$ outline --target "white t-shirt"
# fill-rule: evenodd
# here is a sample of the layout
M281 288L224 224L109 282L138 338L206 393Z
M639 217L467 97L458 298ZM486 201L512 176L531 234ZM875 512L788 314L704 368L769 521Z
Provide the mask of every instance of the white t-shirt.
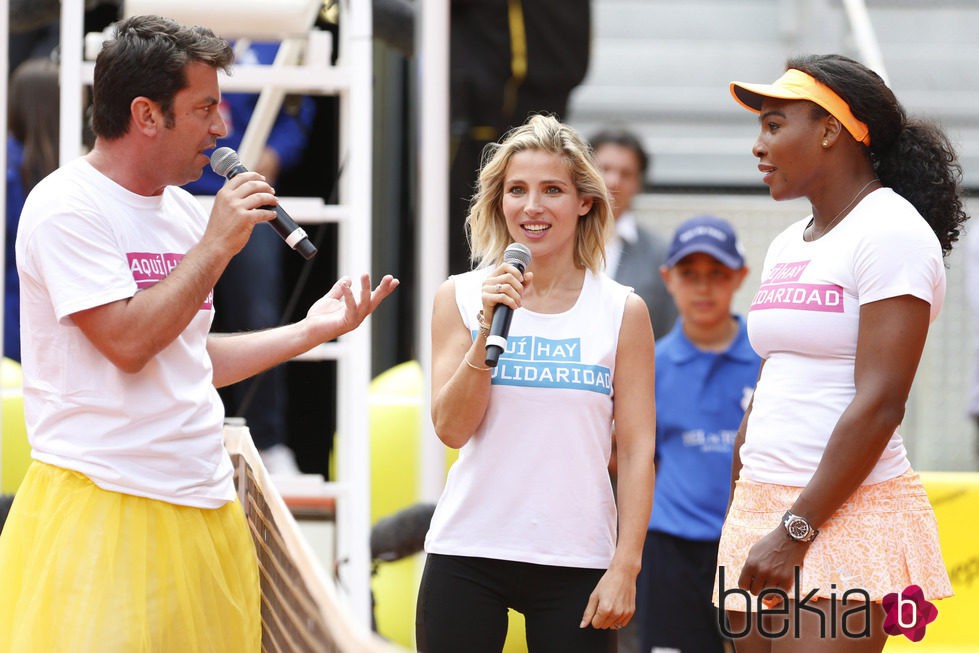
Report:
M21 284L25 416L34 459L83 473L104 489L198 507L218 507L234 498L231 463L222 440L223 407L212 382L212 367L206 351L206 340L213 314L210 295L182 334L136 374L124 373L98 351L69 317L76 312L129 297L163 279L202 235L208 218L197 200L180 188L168 187L161 196L147 197L128 192L80 158L69 163L38 184L27 199L20 223L16 247Z
M577 302L570 310L557 314L540 314L521 308L513 313L506 350L492 374L492 387L485 418L461 451L451 470L427 535L425 549L430 553L489 558L554 566L607 569L616 544L616 509L607 467L610 454L615 356L628 289L604 275L587 274ZM480 284L490 270L482 269L454 277L457 303L464 322L476 335L476 315L480 308Z
M930 303L932 322L937 317L945 297L946 279L940 243L931 228L908 202L887 187L869 194L834 229L814 242L804 242L803 236L809 217L792 225L773 240L764 262L761 285L754 297L748 316L748 332L752 346L766 362L755 392L745 442L741 450L742 479L793 486L805 486L813 474L839 418L855 396L854 375L860 305L909 294ZM895 429L878 462L863 484L877 483L898 476L910 467L900 433Z

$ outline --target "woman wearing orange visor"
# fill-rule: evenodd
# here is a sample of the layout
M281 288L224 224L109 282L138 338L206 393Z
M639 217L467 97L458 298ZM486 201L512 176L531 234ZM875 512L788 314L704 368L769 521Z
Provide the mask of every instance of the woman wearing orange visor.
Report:
M747 319L751 345L764 360L757 387L738 434L732 476L735 485L720 544L715 600L728 617L720 623L739 651L881 651L889 633L920 639L935 611L931 601L952 595L940 550L935 518L919 477L912 470L898 429L929 327L940 311L946 286L944 262L966 219L959 193L960 171L948 140L936 126L909 117L879 75L847 57L828 55L792 59L785 74L772 84L731 83L732 96L744 107L759 114L760 133L753 148L763 180L775 200L808 198L813 212L778 235L770 245Z

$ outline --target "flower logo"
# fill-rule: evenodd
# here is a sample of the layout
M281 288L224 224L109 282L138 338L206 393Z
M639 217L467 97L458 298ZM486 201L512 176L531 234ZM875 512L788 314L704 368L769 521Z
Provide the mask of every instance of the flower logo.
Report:
M927 625L934 621L938 614L937 606L924 598L922 589L916 585L910 585L901 592L888 594L883 597L882 604L886 612L883 628L888 635L895 636L901 634L913 642L917 642L923 639Z

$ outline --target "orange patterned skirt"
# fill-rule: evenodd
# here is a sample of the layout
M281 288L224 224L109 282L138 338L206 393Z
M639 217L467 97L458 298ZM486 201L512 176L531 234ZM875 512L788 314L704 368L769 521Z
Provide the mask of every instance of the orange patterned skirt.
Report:
M880 602L885 594L901 591L914 583L922 588L925 598L931 600L950 597L953 593L941 553L936 517L917 473L909 471L900 476L877 484L861 486L820 529L820 533L807 552L799 578L799 595L804 596L814 589L816 598L839 599L849 590L864 590L873 602ZM718 554L718 568L724 567L724 589L735 587L750 547L780 524L783 515L793 504L803 488L739 480L736 484L733 501L723 527ZM725 609L744 612L746 603L742 596L726 594ZM718 605L719 573L715 579L713 602ZM757 597L751 597L752 605L757 605Z

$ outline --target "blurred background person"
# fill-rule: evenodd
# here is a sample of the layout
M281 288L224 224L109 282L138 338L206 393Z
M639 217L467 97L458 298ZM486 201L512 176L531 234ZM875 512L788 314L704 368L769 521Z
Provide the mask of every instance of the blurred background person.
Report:
M651 159L634 133L621 129L607 129L595 134L590 140L596 165L601 172L608 188L615 221L615 233L606 248L606 272L615 280L634 289L643 299L650 312L655 337L660 338L670 332L677 317L677 309L665 286L660 270L666 257L667 247L665 240L649 229L639 224L632 205L634 197L642 191Z
M49 57L26 59L17 67L10 79L8 90L8 113L6 197L6 214L4 322L3 356L20 362L20 297L15 255L15 242L18 223L26 196L37 182L58 167L59 119L59 68L57 63Z
M729 497L734 440L758 376L760 359L749 344L744 318L732 312L732 300L749 272L736 231L728 221L712 216L699 216L686 221L676 228L661 275L681 315L673 329L656 342L656 486L638 583L636 623L639 631L640 650L721 653L726 650L711 600L719 539Z

